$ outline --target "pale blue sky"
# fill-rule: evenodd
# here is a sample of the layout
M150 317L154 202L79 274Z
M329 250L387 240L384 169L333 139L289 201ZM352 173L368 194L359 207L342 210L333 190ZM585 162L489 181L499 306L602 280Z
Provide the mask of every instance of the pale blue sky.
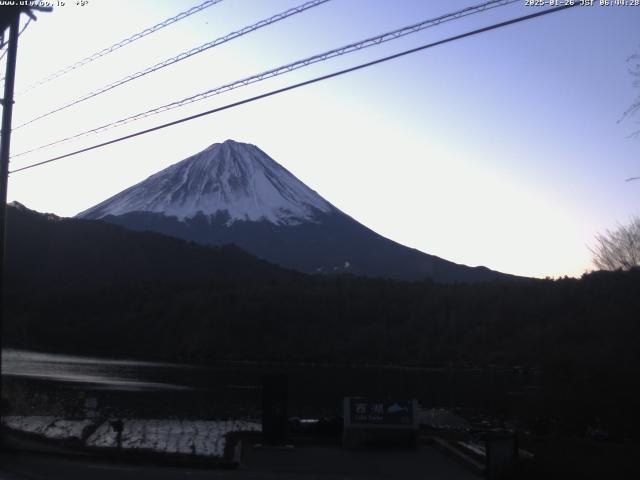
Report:
M591 267L588 247L596 233L640 212L640 182L624 182L625 178L640 174L640 141L626 138L636 125L631 121L616 123L635 95L625 61L640 43L640 7L579 7L435 48L362 71L56 163L10 176L9 197L37 210L71 216L159 170L226 138L254 143L339 208L376 231L396 241L457 262L488 267L510 273L536 276L579 275ZM211 50L15 132L12 149L16 153L79 131L319 52L481 2L477 1L334 0L323 5ZM227 0L15 100L15 124L146 66L303 2L287 0ZM32 23L20 39L17 90L61 67L200 2L196 0L90 0L87 6L77 8L75 0ZM77 148L335 70L533 11L523 2L450 23L383 45L304 69L99 135L13 161L14 168Z

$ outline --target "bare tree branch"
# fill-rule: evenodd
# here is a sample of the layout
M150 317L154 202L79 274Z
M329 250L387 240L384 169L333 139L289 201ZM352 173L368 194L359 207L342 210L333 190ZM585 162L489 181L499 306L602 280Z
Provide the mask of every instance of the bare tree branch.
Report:
M629 74L633 77L632 84L633 88L640 88L640 50L639 50L626 59L629 65L628 70ZM627 118L637 113L640 109L640 94L623 113L618 122L621 122Z
M632 78L632 87L640 89L640 47L637 51L627 58L628 67L628 71ZM640 110L640 93L629 107L623 113L618 122L619 123L632 116L636 115ZM640 138L640 127L627 136L630 138ZM640 177L634 177L626 181L634 180Z
M590 249L593 255L593 263L598 269L605 270L616 270L620 269L627 270L640 265L640 217L634 216L629 225L619 225L615 230L606 230L604 233L596 235L596 243L594 247Z

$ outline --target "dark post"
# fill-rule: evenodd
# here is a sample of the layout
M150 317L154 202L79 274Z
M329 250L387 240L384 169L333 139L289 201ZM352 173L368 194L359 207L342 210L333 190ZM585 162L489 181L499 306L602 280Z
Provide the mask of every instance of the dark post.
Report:
M122 449L122 434L124 426L124 422L122 420L118 419L117 420L111 421L110 420L110 425L115 432L116 432L116 444L118 449Z
M4 319L4 278L5 248L6 210L9 160L14 89L20 14L17 11L11 21L8 47L4 94L2 101L3 108L2 115L2 124L0 146L0 354L2 350ZM2 371L2 363L0 358L0 379ZM2 416L2 409L0 405L0 420ZM0 386L0 400L2 391Z
M503 480L515 478L517 474L519 451L517 434L510 432L490 432L485 437L486 465L486 478L490 480Z
M286 374L269 374L265 377L262 394L262 422L263 442L267 445L285 445L287 438L288 408L288 380Z

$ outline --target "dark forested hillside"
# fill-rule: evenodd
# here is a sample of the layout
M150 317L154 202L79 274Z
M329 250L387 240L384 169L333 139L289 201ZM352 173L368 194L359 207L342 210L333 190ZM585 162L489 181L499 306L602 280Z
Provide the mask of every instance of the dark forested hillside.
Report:
M213 362L228 359L463 366L518 365L541 367L556 399L553 404L574 412L576 402L597 402L592 407L630 421L638 417L632 407L638 401L636 389L628 387L640 374L640 355L636 340L640 337L640 270L625 272L596 272L579 279L461 284L410 283L352 277L312 277L280 269L256 259L234 247L208 248L155 234L134 232L100 222L60 219L10 207L9 222L5 344L30 349L112 356L155 358L184 361Z
M300 279L304 276L280 268L258 259L231 245L219 247L207 247L150 232L133 232L104 222L62 218L49 214L41 214L18 204L8 206L7 249L7 271L10 279L9 288L23 288L27 285L56 290L81 291L115 285L139 285L143 283L168 283L195 282L214 279L232 283L248 283L283 277Z
M256 358L368 362L508 364L521 363L536 365L567 350L587 362L613 351L620 364L638 359L624 345L639 330L635 315L640 311L640 272L595 273L578 280L499 282L449 285L426 282L398 282L348 276L314 277L284 270L257 259L234 247L205 247L153 233L134 232L98 221L64 219L10 206L8 220L7 273L9 318L7 324L8 342L28 342L42 347L110 354L143 353L131 337L134 330L145 336L144 355L169 357L184 356L201 360L220 358ZM105 331L96 337L110 346L103 351L92 339L97 329ZM15 333L31 326L28 338L15 337Z

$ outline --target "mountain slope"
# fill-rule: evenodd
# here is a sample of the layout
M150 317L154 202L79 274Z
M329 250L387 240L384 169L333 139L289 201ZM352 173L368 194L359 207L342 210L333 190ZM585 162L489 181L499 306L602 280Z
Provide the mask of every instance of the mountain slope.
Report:
M152 232L137 232L103 222L64 218L35 212L15 202L7 207L7 232L6 255L7 289L17 286L23 290L26 285L43 286L49 291L69 289L73 291L99 289L116 285L137 285L162 282L175 284L184 283L200 284L209 280L233 284L243 284L289 278L299 282L303 274L285 270L254 257L234 246L204 246Z
M255 146L227 140L169 167L78 215L87 219L100 219L132 229L154 231L204 244L218 245L232 243L270 262L307 273L344 273L407 280L431 279L442 282L474 282L513 277L481 267L474 268L458 264L406 247L381 236L356 221L333 206Z

